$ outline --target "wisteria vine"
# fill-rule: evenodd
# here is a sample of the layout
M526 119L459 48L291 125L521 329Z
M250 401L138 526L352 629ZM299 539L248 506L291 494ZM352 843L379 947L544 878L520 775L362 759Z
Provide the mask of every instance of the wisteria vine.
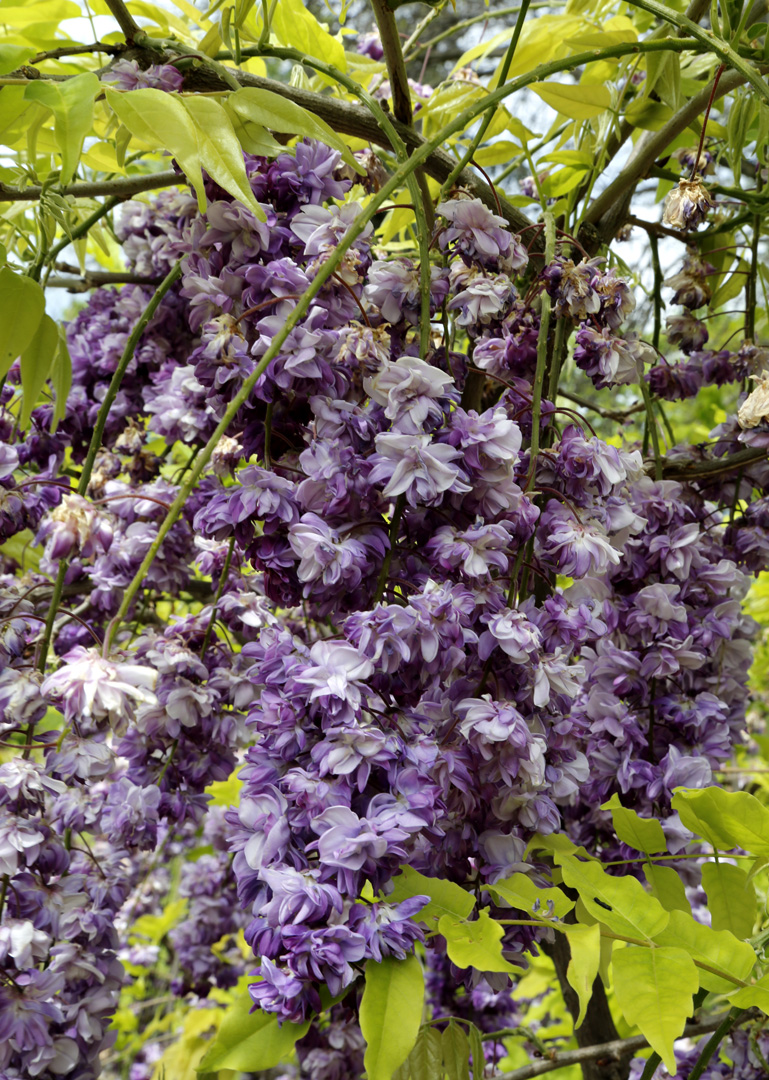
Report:
M531 836L560 830L608 860L629 857L600 805L616 792L643 816L658 817L674 854L692 839L669 804L674 787L705 787L743 738L754 623L741 612L750 574L769 568L766 462L667 481L639 446L601 440L580 413L557 403L558 369L573 332L573 363L595 387L644 386L650 439L657 431L652 401L687 399L708 385L742 384L741 407L716 430L708 461L769 444L767 351L750 340L714 352L699 310L709 301L712 266L693 248L668 284L683 312L669 319L668 338L683 354L673 362L624 327L636 304L631 284L603 259L584 256L546 217L547 254L536 263L527 237L461 189L438 204L429 260L379 250L371 219L409 172L393 176L364 210L360 182L335 150L307 139L273 160L248 156L247 174L264 222L209 181L206 212L184 188L126 206L118 223L130 270L164 284L97 290L67 328L74 378L65 418L52 430L52 406L41 405L21 438L11 407L20 374L13 367L0 398L0 539L21 541L3 560L0 659L0 734L19 754L0 766L0 1077L97 1077L121 990L143 950L129 939L137 917L159 913L171 887L171 858L196 851L174 887L187 912L167 936L175 960L171 993L205 998L250 973L253 1003L284 1021L311 1020L334 997L329 1023L314 1025L298 1045L299 1070L313 1080L360 1079L363 1043L355 1021L357 979L365 962L425 949L432 1016L470 1016L488 1033L521 1022L509 979L456 968L418 920L424 899L387 902L401 866L453 881L493 902L488 886L516 871L535 872L525 853ZM713 203L699 178L681 183L665 210L670 225L693 230ZM111 72L120 85L177 89L173 67L144 72L122 60ZM511 925L503 943L506 958L523 963L543 932ZM239 772L238 805L213 807L205 789ZM738 1034L740 1079L761 1075ZM483 1043L490 1065L505 1054L501 1039ZM43 548L38 566L27 563L27 545ZM152 1075L152 1052L131 1078ZM367 152L365 182L382 166Z

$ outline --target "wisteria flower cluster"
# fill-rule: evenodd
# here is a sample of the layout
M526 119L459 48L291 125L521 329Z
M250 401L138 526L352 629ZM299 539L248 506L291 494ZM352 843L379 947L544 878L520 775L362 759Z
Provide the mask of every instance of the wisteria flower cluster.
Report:
M705 786L742 736L754 624L740 611L749 573L769 566L769 520L761 499L730 524L736 477L687 483L650 477L638 447L610 445L547 399L541 403L539 453L530 453L542 294L575 334L574 362L599 388L647 381L659 397L682 397L753 369L752 344L726 354L703 352L708 332L692 313L706 301L708 269L693 254L671 284L686 310L670 328L688 358L671 368L622 326L636 305L630 284L600 258L581 258L567 244L540 270L503 219L463 192L439 204L429 286L435 333L420 351L420 264L415 257L382 258L370 227L362 231L238 410L202 479L159 549L115 646L105 649L122 596L154 541L189 465L362 208L334 150L305 140L275 159L247 158L247 170L264 222L209 182L207 211L183 189L128 206L119 223L124 252L137 274L161 277L179 260L183 271L144 333L113 404L86 497L70 485L71 464L81 465L110 378L152 290L140 284L96 291L68 328L74 383L64 420L52 434L50 406L36 409L30 436L17 440L10 412L0 415L0 526L4 540L25 534L43 551L38 566L23 573L6 558L0 633L0 731L20 754L0 767L0 950L0 1072L4 1078L96 1077L121 987L147 947L131 937L137 917L161 910L175 855L198 851L174 885L187 913L167 936L175 957L171 991L201 998L252 973L252 1001L284 1021L311 1019L323 1000L353 991L365 960L408 956L425 937L424 898L394 901L393 882L403 865L493 898L487 886L529 866L525 853L530 837L564 828L576 842L612 856L619 851L600 804L616 791L642 814L658 816L675 852L691 838L669 805L673 788ZM434 1017L472 1015L490 1032L517 1023L509 980L456 968L434 938L427 949L429 1006ZM299 1069L314 1080L361 1076L363 1046L349 995L299 1043ZM39 656L52 576L66 565L64 603L54 623L52 658ZM139 73L123 60L112 70L125 84L172 88L174 68ZM212 808L207 788L240 770L238 805ZM540 931L508 927L504 956L523 961ZM723 445L764 434L769 410L722 432ZM469 372L486 377L482 400L471 399ZM765 466L756 466L750 482L766 486Z

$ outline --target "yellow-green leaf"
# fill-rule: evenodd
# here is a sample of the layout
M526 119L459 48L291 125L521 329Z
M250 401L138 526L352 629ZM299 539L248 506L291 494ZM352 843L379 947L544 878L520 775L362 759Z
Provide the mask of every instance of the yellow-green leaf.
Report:
M366 1044L364 1063L368 1080L390 1080L394 1071L405 1061L416 1042L422 1019L424 1000L424 979L420 963L416 956L412 955L401 961L389 956L379 962L368 960L365 969L365 985L360 1008L360 1025Z
M677 789L672 800L673 809L677 810L685 826L703 837L715 847L728 850L738 846L755 855L769 854L769 810L752 795L744 791L728 791L715 787L700 789Z
M574 907L574 903L560 888L539 886L528 875L521 873L515 873L509 878L500 880L488 886L489 890L502 898L513 907L529 913L536 913L538 917L554 917L561 918Z
M649 948L631 946L623 949L615 949L613 957L613 979L616 998L627 1022L638 1027L651 1046L661 1057L671 1076L677 1072L673 1047L674 1041L682 1035L686 1022L692 1011L692 999L699 986L697 970L691 957L682 949L669 947Z
M242 202L261 220L265 220L266 215L255 199L246 174L242 151L227 113L220 103L212 98L200 96L182 98L183 103L193 122L198 144L198 151L203 168L216 183Z
M561 867L565 884L577 890L586 908L592 916L617 933L627 937L652 940L667 925L669 915L655 898L646 892L638 880L629 876L619 877L609 876L597 862L584 862L566 853L556 852L553 859Z
M228 100L228 106L245 120L254 122L272 131L316 139L339 151L346 162L360 173L365 172L343 139L326 123L289 99L267 90L248 87L234 93Z
M719 969L736 979L745 981L755 966L756 958L754 950L748 943L739 940L727 930L715 930L698 922L690 915L681 911L672 911L667 927L654 939L659 944L683 948L693 959ZM734 981L726 979L700 968L698 974L701 986L710 991L724 993L734 988Z
M57 325L48 315L44 315L31 342L23 352L20 359L20 370L23 395L20 422L20 429L25 429L29 423L31 412L36 403L54 362L59 346L59 333Z
M430 878L405 865L393 880L393 892L385 898L391 903L398 903L409 898L422 895L430 898L430 902L413 917L418 920L430 922L446 915L461 920L466 919L472 911L475 905L474 897L465 889L453 882L438 878Z
M36 50L31 47L5 43L0 43L0 74L6 74L18 68L34 55Z
M611 96L607 87L602 86L554 83L537 83L529 87L544 101L557 112L573 119L582 120L591 118L600 114L611 106Z
M82 17L82 11L74 0L33 0L19 5L2 6L2 25L18 29L43 23L58 23L65 19Z
M691 915L691 906L686 896L684 884L679 875L672 867L652 863L644 867L644 874L654 896L658 899L664 908L669 911L679 910Z
M4 377L13 363L30 344L36 334L44 314L45 304L43 292L39 284L30 278L15 273L6 266L0 272L0 378Z
M120 120L133 134L153 148L166 150L175 158L196 192L201 210L205 209L206 199L202 173L203 168L215 182L235 198L240 200L262 221L266 217L254 198L246 175L241 148L226 112L219 103L209 98L199 97L184 99L154 88L143 88L123 93L110 89L106 90L107 101Z
M343 44L322 27L301 0L278 0L271 22L271 30L283 44L294 48L309 56L320 59L342 71L347 71L347 62Z
M571 958L567 968L567 980L578 996L580 1008L578 1016L573 1025L578 1029L584 1021L588 1005L592 996L592 988L599 969L601 957L601 944L600 925L597 923L590 926L577 924L569 925L564 924L571 952Z
M615 833L621 841L638 851L646 853L656 853L668 850L665 836L659 821L654 818L642 818L634 811L622 806L619 796L615 793L610 800L601 806L601 810L611 810Z
M77 168L84 140L93 127L94 100L100 88L99 80L94 73L86 72L59 84L42 80L32 82L24 89L27 100L35 101L51 110L55 120L54 135L62 158L61 181L64 185L70 182Z
M723 862L708 862L702 868L702 884L708 899L708 907L711 913L711 925L716 930L728 930L739 939L745 939L752 935L757 913L757 900L753 883L749 882L747 872L742 868Z
M732 1005L742 1008L756 1007L769 1016L769 973L755 983L747 987L740 989L729 995L729 999Z
M480 910L478 919L471 922L461 921L449 915L442 916L438 923L438 931L446 938L447 952L452 962L462 969L472 967L480 971L519 973L520 969L511 964L502 955L502 939L504 935L504 927L498 922L492 919L485 910Z
M59 344L51 375L51 381L55 396L51 432L55 432L59 421L66 416L67 399L71 388L72 380L72 365L67 343L66 332L60 324L58 328L59 338Z
M224 1014L216 1038L205 1054L198 1067L201 1072L217 1072L224 1069L232 1069L251 1073L269 1069L281 1063L299 1038L303 1037L309 1027L309 1021L302 1024L284 1023L279 1025L277 1016L254 1008L253 1000L247 992L238 997Z

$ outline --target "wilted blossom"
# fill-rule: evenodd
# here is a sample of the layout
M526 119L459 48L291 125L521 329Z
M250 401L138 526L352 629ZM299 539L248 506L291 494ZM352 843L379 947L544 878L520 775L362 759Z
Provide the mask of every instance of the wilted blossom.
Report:
M756 386L741 405L738 412L738 421L741 428L750 429L755 427L769 417L769 371L765 371L760 375L751 376Z
M712 295L712 290L708 278L715 273L715 268L693 251L689 251L684 260L681 270L665 280L664 284L674 290L672 301L692 310L696 310L709 302Z
M666 197L663 212L663 225L684 230L696 229L715 204L699 176L692 180L680 179L676 188L672 189Z

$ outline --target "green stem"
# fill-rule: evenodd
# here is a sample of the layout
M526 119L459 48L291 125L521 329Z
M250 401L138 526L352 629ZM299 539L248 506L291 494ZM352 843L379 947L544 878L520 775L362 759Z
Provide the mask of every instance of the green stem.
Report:
M560 318L556 323L553 356L547 395L548 400L555 403L564 359L568 343L566 336L566 320Z
M166 293L181 275L181 264L177 262L158 287L128 338L122 355L113 375L99 411L82 470L77 492L81 497L86 495L96 457L101 445L102 438L108 415L139 341ZM67 567L66 561L61 560L54 585L44 631L39 662L39 670L44 673L54 625L61 599ZM27 740L31 743L32 725L27 730Z
M739 1022L740 1017L744 1015L744 1011L737 1008L732 1008L729 1013L711 1036L702 1051L689 1076L688 1080L699 1080L699 1079L721 1043L734 1025Z
M540 445L540 431L541 409L544 380L549 354L549 337L551 306L551 301L547 291L542 291L541 302L540 323L537 348L537 361L533 386L532 419L532 430L530 446L530 457L529 474L526 486L528 492L535 482L537 457ZM556 235L554 217L548 210L545 214L545 266L552 262L554 256Z
M496 114L496 106L487 112L463 157L443 184L441 193L449 192L460 174L473 158ZM498 81L498 85L503 85L506 81L529 8L530 0L522 0L512 37L502 63Z
M654 1051L647 1060L643 1073L642 1072L641 1080L651 1080L661 1061L661 1056Z
M762 217L759 213L753 217L752 227L751 256L750 271L745 285L746 306L745 329L745 338L749 341L753 342L755 335L755 312L757 300L758 254ZM760 192L762 185L760 168L757 173L757 188Z
M385 555L372 602L373 607L381 600L388 579L392 556L397 537L400 521L405 504L405 495L400 495L396 500L393 511L389 533L390 543Z
M408 79L395 16L385 0L370 0L373 9L382 46L390 83L394 115L401 123L411 126L413 115Z
M420 358L425 359L430 346L430 290L431 280L429 256L432 210L426 183L421 186L417 175L423 161L408 171L403 176L412 200L420 258ZM266 47L261 51L265 54L305 64L334 79L350 93L358 98L370 111L392 146L400 166L406 166L424 147L414 153L410 159L407 147L388 115L377 100L361 88L356 82L333 66L290 48Z
M444 1L431 8L423 19L419 22L410 36L403 45L404 60L409 50L418 42L419 37L422 33L436 18L440 16L446 5L447 0L442 0ZM450 36L456 33L457 27L455 24L447 33ZM425 49L430 46L422 46L417 44L415 54Z
M654 453L655 463L655 480L660 481L663 475L663 456L661 450L656 418L655 418L652 399L648 386L642 375L640 382L640 386L646 410L647 420L647 431L651 438Z
M727 66L740 73L764 101L769 102L769 86L756 68L744 59L729 44L718 38L710 31L706 31L685 15L677 13L672 6L655 0L627 0L630 5L648 12L686 32L691 37L706 47L706 51L714 53Z
M228 550L220 577L216 593L214 598L211 616L205 634L201 648L200 659L203 660L210 641L217 613L217 607L222 595L229 571L233 554L235 541L234 535L230 540Z
M661 333L661 315L662 301L661 297L662 275L659 253L658 237L653 230L647 230L647 236L650 248L652 265L654 277L653 306L653 332L652 343L654 348L658 353Z
M49 270L46 276L46 281L53 267L56 257L71 243L87 234L91 227L123 201L120 197L111 197L95 210L92 214L49 250L46 260L49 266Z

